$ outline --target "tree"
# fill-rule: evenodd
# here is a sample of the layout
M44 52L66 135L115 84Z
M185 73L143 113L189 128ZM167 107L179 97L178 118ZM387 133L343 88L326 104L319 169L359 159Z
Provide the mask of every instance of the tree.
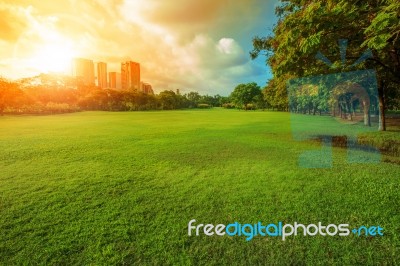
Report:
M213 100L213 106L217 106L222 107L224 103L225 104L229 103L230 101L229 97L222 96L218 94L216 95L214 95Z
M254 82L250 83L244 84L239 84L234 90L231 94L230 97L233 103L238 107L247 110L249 106L249 104L255 104L257 101L257 96L261 95L261 91L259 86Z
M273 110L276 109L282 111L288 110L287 109L288 105L288 101L286 84L287 83L283 81L290 79L291 77L292 76L286 74L278 77L275 77L268 81L267 85L262 91L264 100L267 102L267 107L271 107Z
M274 29L273 35L262 37L256 36L253 40L253 50L250 55L255 58L264 51L268 59L267 63L271 66L276 86L285 86L286 80L280 78L284 75L299 77L314 75L335 73L339 70L344 71L359 69L375 69L378 75L378 83L380 118L380 130L385 130L384 112L386 108L385 103L391 95L389 83L400 84L400 25L399 21L400 13L400 3L396 0L385 0L381 1L371 0L362 1L352 0L322 0L316 1L294 0L281 0L281 4L276 10L279 20ZM315 59L315 55L320 51L332 61L332 67L327 67ZM353 65L368 47L372 52L372 57L354 67ZM347 46L347 54L337 48L337 40L351 37Z
M160 92L158 96L159 99L161 104L161 108L164 110L168 110L177 109L179 106L178 98L174 91L170 90L166 90L161 92Z
M19 88L18 84L13 82L8 81L2 78L0 78L0 115L3 115L5 109L8 108L13 107L17 107L24 95L23 91Z
M201 95L197 92L190 92L184 96L188 99L188 100L190 104L189 104L191 108L196 107L198 105L201 98Z
M206 95L202 95L200 100L199 103L201 104L205 104L210 106L214 106L216 105L215 100L216 99L212 96Z

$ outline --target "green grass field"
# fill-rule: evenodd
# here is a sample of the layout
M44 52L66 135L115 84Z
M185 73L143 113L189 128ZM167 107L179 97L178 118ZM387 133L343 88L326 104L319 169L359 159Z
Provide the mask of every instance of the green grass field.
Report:
M332 169L299 169L297 159L302 152L320 147L317 142L309 141L300 142L292 139L289 114L273 112L225 110L209 110L113 113L109 112L88 112L49 116L0 117L0 265L31 265L40 264L57 265L168 264L252 265L257 264L338 264L394 264L400 262L400 168L398 164L384 162L377 164L350 164L346 162L346 149L334 148ZM247 242L244 237L188 236L187 225L192 218L199 223L227 224L237 221L241 223L278 223L348 223L353 226L378 225L384 227L384 237L370 237L350 235L346 237L301 236L289 237L284 241L278 237L257 237ZM327 117L321 122L330 124Z

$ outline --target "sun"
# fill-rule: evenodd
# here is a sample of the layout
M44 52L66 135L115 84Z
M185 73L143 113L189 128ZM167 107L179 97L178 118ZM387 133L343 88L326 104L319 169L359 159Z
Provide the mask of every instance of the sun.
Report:
M73 58L74 54L72 50L68 47L59 45L47 44L41 49L33 56L32 60L35 65L35 68L41 72L47 73L48 72L66 72L70 67L71 58Z
M46 40L40 44L36 45L35 49L29 61L32 68L43 73L55 72L58 73L69 73L71 68L71 59L76 56L76 52L73 47L73 42L69 39L63 36L58 33L54 33L50 36L47 36Z

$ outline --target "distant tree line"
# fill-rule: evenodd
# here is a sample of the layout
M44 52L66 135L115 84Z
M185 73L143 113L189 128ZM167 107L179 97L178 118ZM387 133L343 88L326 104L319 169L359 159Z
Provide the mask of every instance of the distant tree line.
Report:
M60 86L37 85L31 86L22 85L19 83L0 78L0 115L5 113L16 114L41 114L62 113L91 110L112 111L133 111L156 110L169 110L191 108L198 108L227 107L230 103L230 98L218 95L201 95L197 92L191 92L184 94L170 90L163 91L156 95L146 94L134 91L126 90L101 89L97 87L80 85L73 89Z

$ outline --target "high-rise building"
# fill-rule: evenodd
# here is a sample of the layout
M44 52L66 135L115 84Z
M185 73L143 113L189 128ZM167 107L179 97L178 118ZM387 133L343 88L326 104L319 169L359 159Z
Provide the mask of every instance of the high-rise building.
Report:
M128 61L124 63L121 63L121 81L122 89L130 89L139 91L140 89L140 64L136 62Z
M109 72L109 88L114 89L116 89L116 74L118 73L114 72Z
M107 84L107 64L103 62L99 62L98 64L97 62L97 74L98 86L103 89L108 87Z
M111 89L121 89L121 73L113 72L108 72L108 87Z
M109 72L109 88L114 89L121 89L121 74L116 72Z
M72 62L72 76L77 78L82 84L87 85L94 85L95 83L94 70L94 65L92 60L81 58L74 58Z
M154 94L151 84L147 83L141 82L141 89L140 91L145 94L147 94L154 95Z
M120 89L122 88L121 81L121 73L118 73L117 71L116 78L116 89Z

